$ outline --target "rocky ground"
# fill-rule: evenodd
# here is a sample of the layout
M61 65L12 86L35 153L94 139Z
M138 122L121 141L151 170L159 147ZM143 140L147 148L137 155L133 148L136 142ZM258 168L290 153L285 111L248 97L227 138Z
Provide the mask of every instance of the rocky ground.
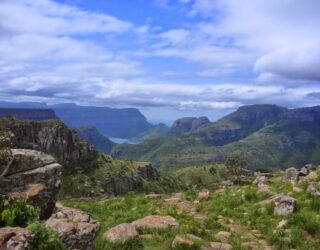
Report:
M309 165L295 171L289 169L284 173L271 174L267 173L256 173L256 180L250 185L228 187L223 185L217 189L185 192L170 195L166 194L151 194L145 195L132 193L122 197L96 201L63 201L64 204L85 210L92 213L94 217L101 222L101 229L97 239L96 249L201 249L205 250L226 249L252 249L256 250L289 249L319 249L320 223L319 213L320 209L320 198L318 190L319 173L316 166Z

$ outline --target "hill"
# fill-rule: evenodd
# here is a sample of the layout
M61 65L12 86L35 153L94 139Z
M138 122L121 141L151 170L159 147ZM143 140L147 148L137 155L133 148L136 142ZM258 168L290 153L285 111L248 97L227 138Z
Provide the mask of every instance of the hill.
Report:
M227 156L234 153L241 153L248 157L250 168L275 168L291 166L298 166L312 161L320 163L320 106L315 107L296 109L291 110L273 105L253 105L241 107L229 115L217 121L201 127L195 131L187 132L173 136L172 129L165 135L159 138L147 140L137 145L117 145L111 153L125 159L151 161L162 168L167 169L190 166L201 164L204 165L212 163L224 161Z
M116 144L100 133L95 127L91 126L82 126L77 128L76 127L77 134L81 139L87 141L101 151L101 152L110 153L112 149Z

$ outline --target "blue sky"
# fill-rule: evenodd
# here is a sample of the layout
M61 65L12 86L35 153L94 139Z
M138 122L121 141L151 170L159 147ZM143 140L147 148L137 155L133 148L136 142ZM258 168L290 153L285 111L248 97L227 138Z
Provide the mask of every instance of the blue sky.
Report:
M270 103L290 107L312 106L320 104L320 1L313 0L149 0L1 0L0 5L0 99L7 101L38 101L51 103L74 102L81 105L94 105L120 108L125 107L137 107L147 116L150 121L171 123L174 119L184 116L198 116L207 115L212 121L243 105L261 103Z

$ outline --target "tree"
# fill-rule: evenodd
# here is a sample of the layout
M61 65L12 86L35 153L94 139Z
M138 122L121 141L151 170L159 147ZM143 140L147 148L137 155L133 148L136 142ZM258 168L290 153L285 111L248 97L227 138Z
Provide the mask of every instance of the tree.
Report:
M3 130L5 131L0 131L0 177L1 178L5 177L12 163L13 163L14 157L11 150L12 145L12 141L14 136L12 132L7 130Z
M247 169L248 165L247 161L243 155L241 155L235 154L237 155L232 155L228 157L225 164L227 168L229 173L235 178L236 183L239 184L240 182L240 176L247 172L248 171Z

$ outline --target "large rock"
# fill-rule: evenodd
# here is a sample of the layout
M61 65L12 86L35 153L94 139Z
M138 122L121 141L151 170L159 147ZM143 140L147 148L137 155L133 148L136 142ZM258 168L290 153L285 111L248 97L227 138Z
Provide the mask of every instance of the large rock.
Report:
M151 229L160 229L175 228L179 227L179 225L175 218L168 216L149 215L141 219L139 219L133 222L132 225L133 225L138 229L150 228Z
M286 168L285 174L283 178L284 181L294 183L298 181L299 179L299 171L295 168L288 168L287 170Z
M137 230L136 229L132 224L128 223L124 223L119 225L118 225L110 229L104 234L104 238L110 242L114 244L123 243L127 241L135 238L139 235Z
M17 227L7 227L3 228L0 228L0 249L3 250L31 250L31 245L33 238L33 233L29 230Z
M64 244L72 249L85 250L89 250L93 249L94 244L94 240L98 231L100 224L96 221L91 219L90 215L82 211L76 209L66 208L58 204L57 205L57 213L53 214L46 222L46 226L55 230L59 233L60 237Z
M0 182L0 194L29 200L35 206L40 208L40 217L44 219L48 218L52 213L55 206L56 199L60 186L60 177L62 169L62 166L56 163L54 159L50 156L40 152L32 150L20 149L13 149L12 151L14 158L13 164L10 167L5 177Z
M280 195L275 199L275 203L274 214L277 215L286 215L295 212L297 205L296 199L293 198L289 196Z

